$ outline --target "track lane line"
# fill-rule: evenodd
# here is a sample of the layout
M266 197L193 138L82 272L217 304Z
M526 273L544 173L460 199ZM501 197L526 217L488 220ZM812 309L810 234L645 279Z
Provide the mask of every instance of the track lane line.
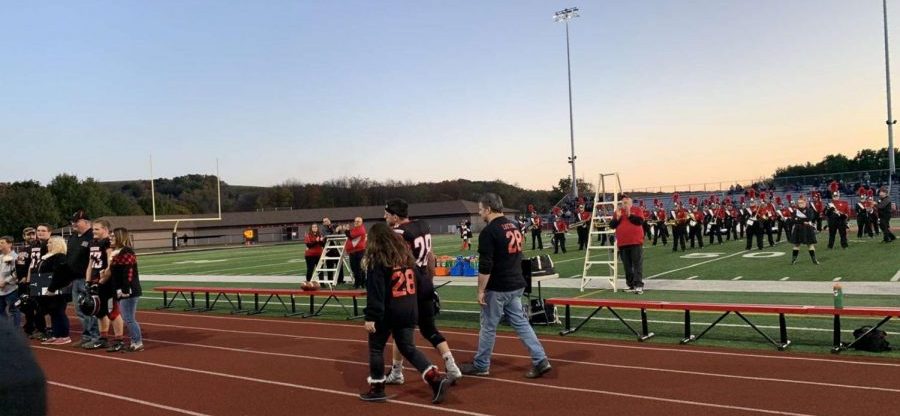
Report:
M101 391L93 390L58 382L48 380L46 384L58 387L79 391L84 393L88 393L110 398L121 400L134 403L166 410L178 413L194 416L211 416L207 414L191 411L186 409L178 408L157 403L142 400L120 395L106 393Z

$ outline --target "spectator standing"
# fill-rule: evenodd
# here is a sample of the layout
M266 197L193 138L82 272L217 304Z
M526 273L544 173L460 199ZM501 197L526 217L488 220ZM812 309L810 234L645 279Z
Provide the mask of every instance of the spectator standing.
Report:
M616 210L610 223L611 227L615 229L616 241L618 251L624 265L626 274L626 283L629 289L636 294L643 294L643 247L644 235L642 226L643 218L639 208L633 206L632 198L625 196L622 200L622 208Z
M72 234L69 238L67 244L67 259L70 268L75 271L81 271L80 275L74 276L72 298L77 301L78 297L82 294L90 295L86 281L90 254L89 247L93 239L92 223L87 213L83 210L78 210L73 215L71 219ZM82 338L74 345L84 348L98 344L100 336L99 322L96 317L84 314L76 303L74 307L76 315L82 324Z
M365 253L367 240L366 230L361 217L356 217L352 227L348 227L345 233L348 239L345 245L345 249L350 261L350 267L353 274L354 282L354 289L365 287L366 274L361 265L362 260Z
M18 257L17 253L11 249L15 240L10 236L4 236L0 238L0 315L12 321L13 325L18 329L21 324L21 320L18 308L16 307L15 302L18 297L18 281L16 269L16 261Z
M107 272L117 299L122 317L127 326L130 339L130 345L124 349L129 352L136 352L144 349L142 342L142 334L140 326L136 319L136 312L139 299L142 294L139 278L137 258L133 248L132 239L127 229L119 227L113 230L113 250L111 254L110 266Z
M310 282L315 268L317 265L322 255L323 249L325 243L324 236L320 231L318 224L312 223L307 233L305 239L305 243L307 247L305 251L306 271L306 282Z

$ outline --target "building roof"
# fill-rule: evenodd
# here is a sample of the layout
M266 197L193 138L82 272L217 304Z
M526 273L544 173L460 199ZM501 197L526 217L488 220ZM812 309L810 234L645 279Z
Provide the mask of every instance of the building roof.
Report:
M222 219L218 221L196 221L188 219L180 220L178 225L179 229L193 229L256 226L273 226L318 223L326 216L336 223L350 222L359 215L366 221L381 220L384 214L384 205L374 206L324 208L291 210L231 212L222 214ZM478 203L465 200L409 204L409 213L411 218L420 218L476 215L478 211ZM112 227L124 227L133 231L171 230L175 222L154 222L151 215L140 216L110 216L100 217L111 223ZM158 219L177 219L185 217L171 216L159 216ZM506 214L518 214L518 210L504 209ZM207 215L194 218L211 217Z

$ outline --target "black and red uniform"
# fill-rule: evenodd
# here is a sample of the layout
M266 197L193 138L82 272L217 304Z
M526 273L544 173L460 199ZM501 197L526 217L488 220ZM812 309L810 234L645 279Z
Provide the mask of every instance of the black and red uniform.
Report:
M557 254L561 248L562 252L566 254L566 248L565 237L568 230L568 223L560 216L556 216L553 223L554 235L553 241L554 249L554 254Z
M663 242L663 246L667 245L667 240L669 235L668 230L666 223L667 214L665 210L660 205L656 211L654 211L654 216L653 220L654 224L653 240L652 244L656 245L659 238L661 237Z
M542 229L543 225L542 218L535 212L532 216L532 227L531 231L532 235L532 250L538 249L543 251L542 233Z
M318 233L307 233L305 239L305 243L307 247L305 251L306 271L306 282L311 281L312 275L316 266L318 263L323 253L323 249L325 244L325 238L321 233L317 232Z
M691 219L689 222L689 233L690 247L695 248L695 238L696 238L699 248L703 249L704 245L702 233L704 225L705 214L700 210L695 208L691 214Z
M434 306L435 294L432 271L429 267L432 255L432 238L428 224L417 220L407 220L395 227L394 231L404 239L409 247L415 260L417 296L418 308L418 324L421 334L435 347L446 340L436 327L435 322L435 311Z
M847 223L850 211L849 204L843 200L833 200L826 210L826 214L828 221L829 236L828 247L829 249L833 248L835 240L835 234L839 234L841 247L848 248L847 233Z
M589 235L589 228L591 224L591 213L584 210L584 208L578 207L576 215L576 221L583 223L576 228L578 238L579 250L583 250L587 248Z
M100 284L100 275L102 271L108 268L109 264L108 251L111 247L110 238L104 238L99 240L95 239L91 241L88 249L90 258L91 270L90 280L89 285L96 285L101 302L100 308L96 316L98 318L108 317L111 321L119 317L119 312L112 283L110 280Z

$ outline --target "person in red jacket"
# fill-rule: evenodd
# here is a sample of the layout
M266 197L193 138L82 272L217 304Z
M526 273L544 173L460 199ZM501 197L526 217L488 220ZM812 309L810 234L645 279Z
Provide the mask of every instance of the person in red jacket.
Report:
M642 260L644 235L643 230L643 220L640 210L634 206L631 197L625 196L622 200L623 207L616 210L610 223L610 227L615 229L616 243L626 271L626 282L630 291L631 290L636 294L643 294L643 273Z
M365 287L365 272L361 266L361 262L365 253L366 245L366 230L361 217L356 217L352 226L345 233L348 239L345 245L345 249L350 261L350 266L354 279L354 289Z
M314 223L310 227L308 233L306 234L305 241L307 248L305 251L306 269L306 282L310 282L315 268L322 254L325 241L324 235L319 230L318 224Z

